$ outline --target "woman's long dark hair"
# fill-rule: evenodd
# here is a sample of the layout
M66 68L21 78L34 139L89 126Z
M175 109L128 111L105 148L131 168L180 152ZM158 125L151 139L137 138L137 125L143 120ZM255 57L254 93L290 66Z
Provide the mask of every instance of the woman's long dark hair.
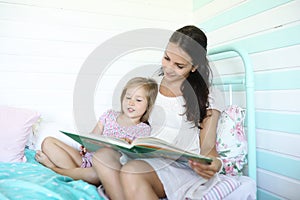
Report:
M188 120L194 122L195 126L201 128L200 124L207 115L207 109L209 105L208 100L210 82L209 81L211 70L208 63L207 54L207 38L204 32L198 28L194 26L186 26L179 29L173 33L168 41L177 45L191 57L193 66L198 68L195 72L191 72L181 86L181 91L186 102L185 106L187 111L183 114L186 114Z

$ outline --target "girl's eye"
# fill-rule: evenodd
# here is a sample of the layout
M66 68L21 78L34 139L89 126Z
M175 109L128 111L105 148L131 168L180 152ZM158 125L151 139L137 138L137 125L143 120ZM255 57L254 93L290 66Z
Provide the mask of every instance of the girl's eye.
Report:
M128 100L131 99L129 96L124 97Z
M168 61L170 61L170 58L166 56L164 56L164 59Z
M142 102L142 99L136 99L137 102Z

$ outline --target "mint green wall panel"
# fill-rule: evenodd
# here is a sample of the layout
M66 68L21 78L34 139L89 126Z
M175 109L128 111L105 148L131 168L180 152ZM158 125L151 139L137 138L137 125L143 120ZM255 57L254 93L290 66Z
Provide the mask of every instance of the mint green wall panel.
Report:
M264 190L258 188L257 193L257 200L280 200L283 198L280 198Z
M296 134L300 134L300 113L285 113L279 112L281 113L275 112L261 111L257 111L256 114L256 128L275 131L291 133Z
M280 154L277 154L270 152L259 150L257 152L257 166L260 168L288 177L294 179L300 180L300 165L299 158L297 159L290 158Z
M249 54L261 52L274 49L286 47L300 44L300 25L294 25L296 26L282 27L274 29L274 31L263 34L259 34L259 35L248 38L242 39L238 41L227 44L228 45L230 45L238 47L246 50ZM225 53L222 55L210 56L209 58L211 61L223 59L233 57L237 55L233 53Z
M285 71L272 71L265 73L256 73L255 76L255 82L256 86L255 89L258 90L283 90L300 89L300 68L298 69L292 69Z
M193 11L195 11L205 5L213 1L214 0L193 0Z
M220 14L205 22L198 25L201 28L207 32L210 32L225 26L241 20L248 17L255 15L273 8L284 4L291 1L292 0L271 0L267 1L255 0L250 0L246 2L225 12Z
M256 91L269 90L291 90L300 89L300 69L289 69L291 70L284 71L278 70L270 71L263 73L255 73L254 76L255 89ZM216 78L216 82L221 80L226 83L231 82L237 82L237 81L242 79L243 77L239 75L240 76L228 76L220 78ZM244 86L238 85L232 85L233 92L234 91L240 91L244 90ZM224 86L224 90L228 90L228 86Z

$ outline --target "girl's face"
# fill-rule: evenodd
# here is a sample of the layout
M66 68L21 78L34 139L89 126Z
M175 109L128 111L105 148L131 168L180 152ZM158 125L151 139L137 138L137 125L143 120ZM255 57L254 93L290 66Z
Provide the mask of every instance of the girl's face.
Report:
M141 118L144 114L146 111L148 104L146 93L145 89L142 87L138 87L140 86L136 87L128 88L122 101L122 103L123 113L134 122L139 123Z
M169 81L182 81L188 76L191 71L193 72L197 69L192 65L192 60L189 55L185 52L177 45L173 43L168 43L164 56L162 60L162 67L164 75L164 78Z

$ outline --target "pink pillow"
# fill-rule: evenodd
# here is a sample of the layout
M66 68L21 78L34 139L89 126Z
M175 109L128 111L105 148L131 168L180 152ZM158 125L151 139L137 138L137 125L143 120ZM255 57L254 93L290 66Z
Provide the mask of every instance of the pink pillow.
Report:
M25 162L26 158L24 154L25 146L30 134L32 131L32 126L36 123L40 116L40 114L34 111L18 108L9 107L5 106L0 106L0 162Z

